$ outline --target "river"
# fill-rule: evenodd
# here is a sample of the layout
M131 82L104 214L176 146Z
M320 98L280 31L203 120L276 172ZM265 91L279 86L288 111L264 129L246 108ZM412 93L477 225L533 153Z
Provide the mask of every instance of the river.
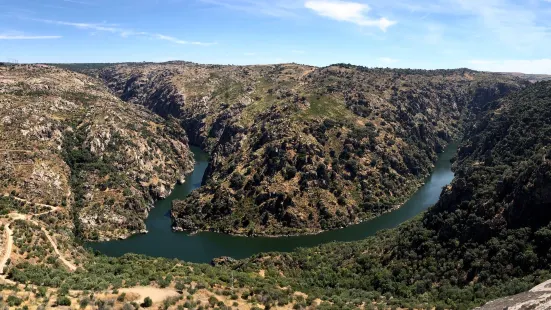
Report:
M238 259L245 258L257 253L275 251L288 252L300 247L311 247L333 241L351 241L363 239L374 234L380 230L395 227L425 210L437 201L443 187L451 182L453 176L450 160L456 154L457 144L451 144L440 155L433 172L427 179L424 184L401 208L360 224L341 229L314 235L274 238L259 237L253 238L234 236L210 232L203 232L193 235L183 232L171 232L171 220L169 214L172 201L176 199L183 199L193 190L199 187L204 173L208 164L208 155L198 148L192 147L196 162L195 170L186 179L186 183L176 186L172 194L166 199L157 202L146 221L146 225L149 233L142 235L136 235L124 240L118 240L87 244L92 248L110 256L119 256L129 253L136 253L156 257L177 258L188 262L205 263L210 262L214 257L228 256Z

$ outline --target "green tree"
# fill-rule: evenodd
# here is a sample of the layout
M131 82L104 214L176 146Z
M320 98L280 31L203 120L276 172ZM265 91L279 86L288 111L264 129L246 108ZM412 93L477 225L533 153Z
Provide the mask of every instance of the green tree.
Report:
M147 308L152 306L153 303L151 298L150 297L146 297L144 300L143 304L142 305L142 306Z

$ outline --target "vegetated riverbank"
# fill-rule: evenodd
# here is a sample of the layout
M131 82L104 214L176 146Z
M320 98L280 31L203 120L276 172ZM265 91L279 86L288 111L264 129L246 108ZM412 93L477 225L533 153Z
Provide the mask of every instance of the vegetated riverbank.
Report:
M407 200L419 187L431 170L439 152L462 132L462 117L476 111L486 103L522 88L530 83L513 77L464 69L450 70L410 70L369 68L340 64L322 68L293 64L258 66L223 66L203 65L184 62L171 62L162 64L119 64L85 71L104 80L111 90L126 101L144 106L165 117L178 119L192 143L200 145L212 155L203 186L186 198L175 203L172 213L175 227L188 231L215 231L244 235L300 235L339 228L381 215Z
M315 235L306 235L274 238L264 237L257 237L253 238L209 232L200 232L196 234L190 234L186 232L173 232L170 227L171 221L169 214L172 200L185 198L190 192L200 186L204 171L208 163L208 155L196 147L191 148L195 156L196 165L193 173L188 176L184 184L178 185L170 196L166 199L157 202L156 208L152 209L146 223L149 234L133 236L125 240L115 240L107 242L89 243L89 246L107 255L120 256L129 253L136 253L156 257L176 258L191 262L209 262L215 257L227 256L239 259L248 257L261 252L270 252L274 251L285 252L292 251L300 247L311 247L334 241L350 241L359 240L374 235L377 231L395 227L425 210L437 201L443 187L447 185L453 178L450 161L456 153L457 143L452 143L439 156L432 173L425 181L425 183L402 207L373 219L341 229L323 232Z

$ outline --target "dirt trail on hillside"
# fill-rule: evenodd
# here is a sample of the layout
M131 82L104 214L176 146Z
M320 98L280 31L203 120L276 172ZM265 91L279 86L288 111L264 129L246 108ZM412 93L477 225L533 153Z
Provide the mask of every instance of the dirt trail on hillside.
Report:
M25 199L13 196L11 196L12 199L29 204L34 204L35 206L46 207L44 208L49 208L52 210L58 210L59 207L46 204L38 203L29 201ZM10 197L10 195L8 194L3 194L4 197Z
M59 250L56 243L52 237L44 226L38 222L31 219L32 216L36 217L59 211L61 208L57 206L48 205L46 204L34 203L34 205L51 209L48 211L36 214L30 214L10 213L9 216L12 220L22 220L29 221L34 224L40 227L46 236L53 248L58 257L67 268L71 271L74 271L78 268L73 263L66 259ZM9 228L9 222L6 226L10 233L10 237L8 239L9 253L11 253L11 248L13 244L13 238L12 236L13 232ZM11 196L15 200L31 204L32 202L22 198ZM0 266L0 273L3 273L3 268L8 258L4 257ZM9 194L3 194L4 197L10 197Z
M75 271L77 268L74 264L64 258L64 257L60 252L55 242L46 229L42 226L41 225L41 229L44 233L54 249L54 251L58 256L58 257L63 263L66 266L72 271ZM37 223L33 221L33 223L35 223L36 224Z
M53 248L58 257L67 268L71 271L75 271L78 267L65 258L63 254L59 250L54 240L47 230L43 225L36 221L30 219L30 217L44 214L45 213L38 214L34 214L26 215L18 213L10 213L9 216L12 220L21 220L28 221L40 227L42 231L46 236ZM12 235L13 233L10 229L10 236L9 240L10 252L11 254L11 247L13 243L13 239ZM9 229L9 224L6 224L7 229ZM50 211L46 213L54 212L55 210ZM2 267L3 269L3 264Z
M3 256L1 261L0 262L0 274L4 275L4 269L7 263L7 262L11 255L13 244L13 233L9 226L9 224L6 224L4 229L5 241Z

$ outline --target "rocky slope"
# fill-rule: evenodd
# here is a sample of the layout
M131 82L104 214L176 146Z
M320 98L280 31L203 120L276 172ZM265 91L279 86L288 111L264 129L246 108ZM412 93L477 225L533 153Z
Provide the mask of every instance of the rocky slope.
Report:
M551 280L540 284L530 290L530 291L512 296L505 297L500 299L489 302L483 306L475 309L484 310L523 309L546 310L551 308Z
M204 186L184 201L176 202L173 209L174 224L177 229L196 230L214 230L237 234L254 234L275 235L317 232L341 227L379 215L397 207L422 184L424 177L430 172L437 153L461 131L461 120L467 110L521 88L526 83L512 77L464 70L431 71L371 69L346 65L337 65L321 68L292 64L268 66L219 66L174 62L163 64L124 64L87 71L102 78L113 91L124 100L145 106L163 116L173 116L181 120L191 142L200 145L211 153L211 161L204 180Z
M11 280L26 284L26 288L3 290L7 297L0 304L18 301L9 296L20 294L22 305L29 305L31 290L46 305L53 305L54 295L73 297L73 303L86 299L90 306L104 307L103 298L114 299L113 288L141 285L181 288L187 300L170 300L164 307L177 304L188 308L198 306L197 297L205 305L227 307L235 302L240 306L292 307L299 309L383 309L402 308L425 309L470 309L491 300L525 291L550 278L551 220L550 213L551 155L549 151L551 127L551 83L537 83L498 100L492 100L512 90L523 87L523 83L482 74L479 81L472 77L479 73L390 71L417 75L414 80L437 76L448 79L437 93L446 93L444 87L467 78L465 110L465 134L455 165L457 176L452 184L443 190L439 203L427 212L395 229L383 231L371 238L356 242L334 243L290 253L263 253L242 261L227 260L216 267L134 255L112 258L94 255L86 251L64 232L65 228L58 220L67 218L58 209L40 216L43 206L26 204L19 199L38 199L24 194L12 184L24 184L12 177L5 190L15 189L16 198L0 197L0 214L35 208L36 218L0 216L0 225L12 225L14 248L6 275ZM90 174L92 179L103 171L118 177L112 161L98 161L87 139L90 130L79 132L84 126L62 126L63 142L55 144L55 139L20 138L28 127L19 127L26 119L9 120L29 106L35 112L25 115L38 124L33 115L42 115L52 123L74 117L89 126L106 118L84 117L70 108L56 115L49 100L59 97L69 101L59 87L70 84L70 91L80 89L74 79L95 85L95 80L61 70L37 67L18 67L14 73L2 68L0 95L2 106L8 103L11 108L2 110L2 145L27 149L39 160L52 159L67 166L66 183L71 193L92 188L97 183L83 183ZM90 117L94 106L115 116L113 107L123 107L125 115L148 115L159 128L172 128L159 119L139 109L126 106L97 86L94 100L71 99ZM548 289L545 283L536 294L514 296L515 308L535 308L548 305ZM48 237L37 233L37 225L48 228L65 258L79 266L77 273L63 268ZM22 85L48 85L48 96L31 92L11 81L25 81ZM325 123L328 116L309 116L307 124ZM282 118L293 119L288 125L305 124L292 118L297 114L283 114ZM215 156L225 144L215 142L211 151ZM67 200L69 209L80 210L70 197L80 195L72 194ZM514 304L497 301L486 306L508 307ZM450 132L460 127L460 119L451 121ZM156 141L170 138L172 133L154 135ZM46 297L44 286L60 288ZM106 146L103 158L112 158L111 151ZM7 159L18 164L11 153ZM394 120L392 124L397 128L401 122ZM254 117L262 123L276 124ZM218 174L214 165L211 174ZM160 152L169 152L160 146ZM36 83L33 78L45 81Z
M176 122L164 120L141 107L125 103L111 94L100 82L87 76L53 67L36 65L26 66L0 66L0 191L30 203L64 207L73 214L76 232L86 239L102 239L128 236L145 228L144 219L153 200L167 196L174 184L193 168L193 161L188 148L185 134Z
M357 242L330 244L289 254L273 253L260 255L234 266L238 269L253 272L264 269L282 286L290 285L309 294L317 292L335 301L353 303L357 300L376 298L393 302L400 306L426 309L435 306L440 308L469 309L496 298L520 293L550 278L551 211L551 82L540 82L500 100L481 106L479 117L468 126L455 163L456 176L451 185L443 190L439 202L426 213L394 230L383 232L372 238ZM524 302L534 297L532 309L548 303L548 293L516 296L517 301ZM503 305L502 300L492 305ZM498 309L489 304L487 309Z

